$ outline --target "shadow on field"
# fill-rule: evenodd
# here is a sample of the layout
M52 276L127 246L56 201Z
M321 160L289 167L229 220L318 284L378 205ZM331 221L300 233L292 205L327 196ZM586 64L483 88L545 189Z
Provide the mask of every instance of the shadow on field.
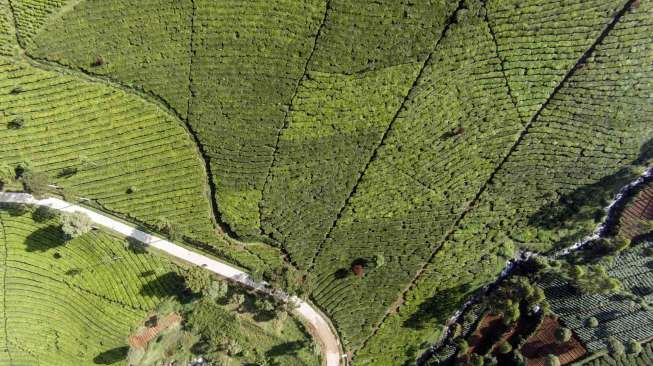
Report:
M471 286L467 284L466 284L439 292L434 296L421 303L417 311L412 314L410 318L404 321L403 326L407 328L417 329L434 328L432 321L435 320L444 324L447 320L446 318L441 318L441 316L448 316L454 312L466 298L471 290Z
M122 346L105 351L97 355L93 360L95 364L104 365L110 365L116 363L125 359L130 348L126 346Z
M300 350L306 346L305 341L292 341L276 345L271 348L265 353L267 357L273 357L287 355L291 355L295 354Z
M66 241L63 234L60 230L58 226L51 225L46 227L41 228L31 233L25 238L26 250L29 252L44 252L64 245Z
M631 170L630 167L624 167L612 174L604 177L595 183L580 187L566 194L561 195L557 202L552 202L542 207L535 213L529 217L528 222L529 226L550 230L574 229L581 223L590 220L598 224L603 217L605 208L616 195L622 187L637 179L639 175ZM631 162L631 165L643 165L653 157L653 139L646 142L641 148L638 158ZM560 246L566 246L580 239L585 233L580 232L561 238L556 244Z
M186 287L184 278L174 272L169 272L151 280L141 288L140 294L145 296L160 297L175 297L180 299Z

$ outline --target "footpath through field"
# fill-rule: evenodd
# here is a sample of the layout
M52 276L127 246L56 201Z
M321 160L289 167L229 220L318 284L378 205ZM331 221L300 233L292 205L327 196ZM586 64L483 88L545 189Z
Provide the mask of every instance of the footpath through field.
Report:
M207 257L182 247L164 239L144 232L108 216L56 198L50 198L39 200L26 193L14 193L0 192L0 203L21 203L35 205L46 206L56 210L67 212L82 212L88 215L94 223L136 240L188 262L202 267L220 276L241 284L255 290L270 294L284 301L292 301L299 306L293 312L305 320L311 328L311 331L321 345L326 366L339 366L344 359L338 338L323 314L305 301L295 296L290 297L282 291L275 289L271 289L264 283L254 281L247 273L229 265Z

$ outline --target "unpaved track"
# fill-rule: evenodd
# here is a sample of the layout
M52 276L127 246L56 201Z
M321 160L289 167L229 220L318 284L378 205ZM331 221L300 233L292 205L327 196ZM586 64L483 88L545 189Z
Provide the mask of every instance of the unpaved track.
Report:
M246 287L270 294L284 301L291 300L299 306L293 312L298 316L304 319L310 326L311 332L320 343L326 366L340 366L343 356L338 338L331 328L324 315L308 303L294 296L289 298L287 294L279 290L273 290L267 287L264 283L256 282L245 272L229 265L218 261L184 248L162 238L144 232L108 216L56 198L50 198L38 200L26 193L13 193L1 192L0 197L0 203L21 203L33 205L47 206L53 209L65 212L82 212L88 215L94 223L126 236L140 241L148 245L185 261L202 267L220 276L241 284Z

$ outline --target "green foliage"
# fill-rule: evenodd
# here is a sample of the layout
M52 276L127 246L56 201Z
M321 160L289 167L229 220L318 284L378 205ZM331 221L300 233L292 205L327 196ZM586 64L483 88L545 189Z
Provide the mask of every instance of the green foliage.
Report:
M568 328L564 327L560 327L555 330L554 335L557 343L562 344L566 343L567 342L571 339L572 335L572 331Z
M467 353L469 349L469 345L467 341L466 340L462 338L458 338L456 341L456 346L460 354L465 354Z
M193 292L197 294L204 294L210 287L213 281L211 273L205 269L201 267L197 266L190 266L184 273L184 278L186 286Z
M596 317L591 317L586 320L587 327L594 328L598 327L599 323L599 322Z
M92 222L90 218L84 213L76 211L76 212L69 213L65 212L61 214L60 218L62 231L68 239L76 238L89 232L92 228Z
M625 347L621 341L620 341L614 337L610 336L609 338L608 336L608 351L611 355L616 356L618 356L623 355L625 351Z
M5 185L11 182L15 177L15 172L14 168L3 162L0 162L0 185Z
M35 169L54 175L77 161L82 151L98 165L56 182L76 194L144 223L155 224L158 217L167 216L187 237L214 243L224 255L260 268L266 260L214 238L203 169L192 140L181 125L188 122L208 159L219 217L240 237L263 237L282 246L294 264L311 273L310 296L333 320L346 348L356 351L357 364L388 365L412 363L420 345L470 292L495 278L514 249L535 249L542 252L577 241L593 230L605 204L634 172L619 170L650 159L638 150L651 135L651 48L651 5L646 1L619 18L613 18L624 5L622 0L572 0L556 4L535 0L442 1L352 0L271 1L147 0L138 4L125 0L86 2L20 0L0 1L0 55L12 55L17 33L26 54L116 81L110 86L78 80L75 76L41 70L11 58L1 62L0 103L7 116L25 116L29 127L15 130L4 129L0 155L10 165L29 155ZM597 269L572 276L575 282L600 298L616 286ZM351 268L352 258L372 259L382 246L385 260L382 270L341 278L338 270ZM540 302L538 293L531 299L499 304L514 319L519 301ZM125 188L135 185L140 189L125 196ZM588 283L591 275L599 275L598 284ZM19 84L27 91L12 93Z
M32 220L31 215L16 216L0 209L0 258L5 265L1 270L8 284L3 291L3 300L0 304L0 312L7 317L6 327L11 340L0 352L0 364L7 365L15 364L52 366L67 365L91 365L101 363L121 363L126 355L126 338L131 330L145 314L144 309L152 309L164 296L177 294L174 283L166 273L176 271L178 267L165 258L146 254L137 256L123 248L122 240L100 231L94 231L65 243L62 232L50 221L39 223Z
M629 354L634 355L638 355L642 352L643 348L640 342L639 342L635 340L629 340L627 350Z
M25 191L32 194L35 198L39 199L44 198L47 194L49 189L48 185L49 178L47 174L42 172L29 171L23 174L21 178L22 180Z
M47 206L39 206L34 209L32 216L35 222L45 222L53 219L59 217L59 211L53 209Z
M556 356L552 354L548 354L545 359L544 365L547 366L559 366L561 365L560 361L557 356Z
M483 356L473 353L472 353L469 360L469 364L472 366L484 366L485 362Z
M510 343L508 342L502 342L498 347L498 352L502 354L507 354L511 352L512 351L512 347Z
M572 265L566 266L566 271L565 276L575 288L584 293L593 294L608 294L618 292L621 288L621 284L619 280L610 276L605 267L599 264L598 264L584 266L580 265Z

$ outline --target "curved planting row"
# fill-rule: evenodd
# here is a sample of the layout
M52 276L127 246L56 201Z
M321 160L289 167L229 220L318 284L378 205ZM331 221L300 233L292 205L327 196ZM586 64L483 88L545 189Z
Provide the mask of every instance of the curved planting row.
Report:
M419 268L475 194L500 157L514 141L522 126L508 92L490 32L476 9L462 9L427 63L384 142L328 238L323 242L323 249L316 261L319 284L314 293L316 300L329 312L353 347L359 347ZM340 279L337 270L343 268L348 269L355 259L362 258L371 263L377 254L384 255L385 261L382 267L370 271L362 278Z
M56 222L34 223L29 215L16 216L0 210L0 237L2 248L0 255L3 264L2 307L1 312L6 331L4 352L0 354L0 360L11 360L10 365L19 363L47 365L78 364L90 364L102 360L102 354L124 346L130 330L162 297L177 294L177 283L170 279L177 267L167 261L149 254L135 254L124 247L122 241L99 232L92 232L80 238L65 242Z
M405 303L394 313L387 316L378 333L368 341L366 349L358 355L364 359L379 359L389 340L406 339L414 346L431 334L437 323L442 323L455 307L441 305L445 298L449 304L458 302L472 289L496 276L515 246L542 251L572 243L591 232L602 215L602 210L618 189L639 174L622 167L629 164L641 164L651 157L648 145L653 137L651 114L652 79L650 37L643 36L652 32L653 15L651 6L642 4L638 9L623 8L613 27L606 27L596 46L587 45L589 53L575 68L571 70L563 83L554 90L550 89L551 97L540 112L536 114L505 160L490 177L469 211L462 214L461 219L409 290L401 299Z
M64 6L68 3L72 3L79 2L79 0L67 1L69 0L7 0L11 5L16 22L16 30L21 43L26 44L31 44L33 38L45 25L48 20L48 18L65 9Z
M155 0L139 1L138 6L127 0L104 1L100 0L90 1L86 0L70 5L71 9L48 20L42 31L35 34L27 46L28 54L78 68L94 74L107 75L161 96L183 117L187 116L189 97L189 76L192 0ZM24 16L26 24L37 26L42 19L36 16ZM20 29L22 14L17 11Z
M3 60L0 65L0 102L3 106L2 124L6 126L16 119L21 119L25 127L14 129L3 127L1 134L3 141L0 151L5 163L14 165L27 161L33 170L47 172L51 177L51 181L80 196L94 199L107 208L129 215L143 222L155 223L163 217L180 226L193 237L210 237L214 234L209 213L209 204L202 177L203 172L190 138L174 119L162 112L159 108L121 90L38 69L24 64Z

